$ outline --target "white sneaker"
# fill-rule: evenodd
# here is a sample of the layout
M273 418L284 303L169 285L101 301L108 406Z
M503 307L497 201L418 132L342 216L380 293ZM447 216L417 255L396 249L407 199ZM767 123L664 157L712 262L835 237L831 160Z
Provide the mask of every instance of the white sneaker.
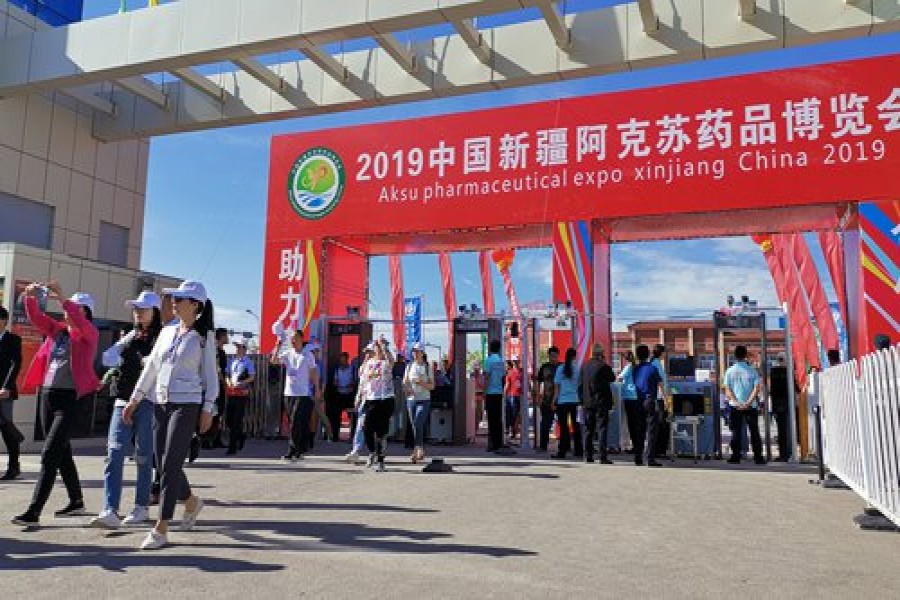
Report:
M111 530L115 530L121 527L122 523L114 511L110 510L105 510L90 521L90 526L95 528Z
M162 548L168 545L167 535L159 533L155 529L151 529L147 534L140 547L143 550L154 550Z
M352 464L358 464L359 460L359 453L356 451L352 451L344 456L345 462Z
M376 454L374 453L370 453L366 462L366 468L370 468L375 464L376 460Z
M181 520L180 529L183 531L188 531L192 530L196 523L198 516L204 506L203 499L198 497L195 510L191 512L186 509Z
M144 523L150 519L149 511L148 507L139 506L135 506L131 512L124 518L123 525L130 526L138 525Z

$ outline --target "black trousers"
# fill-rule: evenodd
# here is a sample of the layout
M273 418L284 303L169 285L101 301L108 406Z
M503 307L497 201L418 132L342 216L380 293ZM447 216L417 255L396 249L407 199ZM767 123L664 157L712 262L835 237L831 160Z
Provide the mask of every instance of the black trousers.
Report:
M646 436L646 414L642 405L638 400L631 400L622 402L624 407L629 434L636 462L641 462L643 458L644 448L644 444Z
M379 461L384 462L384 446L383 441L386 439L395 407L395 399L391 397L380 400L371 400L367 401L364 429L366 444L370 453L376 453Z
M776 421L778 442L779 456L782 460L787 460L792 456L790 440L790 423L789 414L786 409L773 413Z
M289 456L298 456L304 454L309 451L312 434L310 427L310 420L313 412L314 406L312 398L308 396L302 396L300 397L292 396L286 398L290 415L291 429L291 437L289 445Z
M239 444L243 438L244 434L244 425L245 407L247 398L242 396L229 396L227 401L226 416L226 424L229 429L229 439L228 452L236 452Z
M656 460L660 427L664 409L661 400L647 400L643 402L643 406L646 416L646 435L644 445L644 459L648 464Z
M485 408L487 413L488 427L488 451L497 450L504 446L503 427L503 398L502 394L487 394L485 398Z
M36 515L41 514L51 493L58 473L61 475L71 501L82 501L83 497L79 476L74 460L70 439L77 420L78 398L75 390L61 390L47 389L42 391L43 406L49 411L48 419L50 423L41 458L41 469L28 511Z
M569 451L574 437L574 455L579 457L583 455L582 433L580 425L577 421L577 404L557 404L557 417L559 421L560 433L558 452L559 456L565 456ZM573 433L570 433L570 421Z
M341 423L343 411L353 405L353 398L352 394L344 394L336 393L326 403L326 415L331 426L332 434L332 441L338 442L340 438Z
M14 400L8 399L0 400L0 434L9 455L9 470L14 471L20 469L20 447L23 437L21 433L15 425L13 419L13 412Z
M594 440L597 435L599 425L599 455L602 461L608 458L608 432L610 420L610 410L604 407L596 406L595 407L584 409L585 417L585 453L588 458L593 458L594 452Z
M750 431L751 445L755 459L759 460L763 458L762 447L762 443L759 428L759 413L758 409L753 409L739 410L732 408L730 416L731 422L730 426L732 433L731 450L733 458L742 456L743 446L744 425L746 424Z
M191 488L184 472L184 465L199 418L201 406L196 404L166 403L154 405L153 427L155 447L155 456L160 478L160 520L172 520L177 501L185 500L191 496Z
M548 449L550 434L554 420L555 414L551 406L552 405L541 403L540 408L540 417L539 448L545 451Z

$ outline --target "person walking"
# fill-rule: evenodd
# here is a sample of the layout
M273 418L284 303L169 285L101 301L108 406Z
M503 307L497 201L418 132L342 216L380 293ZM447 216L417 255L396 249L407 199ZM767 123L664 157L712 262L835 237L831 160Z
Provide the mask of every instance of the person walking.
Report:
M133 424L124 423L123 414L143 368L143 362L150 354L162 328L159 295L150 291L143 291L136 299L127 301L126 305L132 308L134 328L103 353L102 360L104 366L118 371L114 407L109 427L106 459L104 467L104 509L89 523L93 528L116 529L123 525L137 525L149 520L150 493L153 476L153 411L151 402L143 402L133 414ZM119 515L123 484L123 469L126 450L134 440L137 474L134 509L122 520Z
M216 358L213 305L203 283L187 279L177 288L168 288L163 291L172 296L178 324L163 327L122 415L125 424L133 424L136 413L147 402L153 403L153 427L156 461L161 483L159 518L143 540L141 550L154 550L168 545L169 522L173 519L176 502L183 499L185 507L180 529L187 531L193 528L204 505L203 500L193 493L183 469L194 433L198 428L201 434L206 433L211 425L219 392L219 380Z
M333 390L326 400L326 413L331 426L331 438L333 442L339 442L343 411L353 408L354 394L357 381L357 372L350 363L348 352L342 352L339 358L339 363L333 372L332 379Z
M504 443L503 428L503 398L505 366L500 354L502 343L498 340L492 340L489 345L489 355L485 361L485 374L487 382L486 387L485 401L488 423L488 439L487 452L496 452L508 449Z
M27 318L46 338L27 371L24 383L28 389L40 386L40 401L50 421L41 458L41 469L30 504L24 513L13 518L13 523L28 526L36 526L54 485L57 473L61 473L70 501L64 508L56 512L55 516L73 516L82 514L85 508L80 480L74 460L70 439L77 422L79 408L83 399L99 390L99 381L93 367L99 335L93 321L94 300L90 294L80 292L65 300L60 285L54 282L46 285L31 283L24 290L24 304ZM47 316L40 307L37 297L45 289L49 300L61 303L65 321L57 321Z
M579 394L580 374L579 369L575 363L577 353L574 348L569 348L566 353L564 363L558 367L554 378L555 388L554 402L556 407L560 431L560 436L557 453L551 457L558 459L565 459L572 442L571 438L574 437L574 457L583 458L582 434L580 426L577 420L577 409L580 402ZM572 430L570 434L570 423Z
M412 347L413 359L408 365L403 380L403 387L406 392L406 404L409 420L412 424L414 433L414 448L410 458L413 464L425 460L424 446L425 428L430 408L431 392L436 385L422 343L416 342Z
M762 445L759 427L759 396L761 388L760 376L756 369L747 362L747 347L738 345L735 349L734 354L736 362L726 370L724 378L724 389L731 411L730 415L732 435L730 464L740 464L743 448L743 437L745 424L750 429L751 444L756 465L767 464L762 452Z
M486 380L480 364L475 364L473 368L472 379L474 388L475 406L475 434L484 420L485 411L484 410Z
M659 394L661 383L659 371L655 365L649 362L650 352L649 347L641 344L637 349L637 357L639 364L635 367L633 377L638 398L645 416L646 423L642 462L638 462L636 453L636 464L646 463L648 467L661 467L662 465L656 461L660 424L664 409Z
M314 400L320 393L318 370L313 354L304 350L303 330L298 329L291 334L290 347L284 347L284 340L280 339L270 359L272 363L285 365L284 395L290 417L291 431L287 454L281 459L292 462L303 458L310 448L310 442L313 435L309 424L314 410Z
M364 426L366 443L369 453L367 467L374 467L377 472L385 472L385 457L390 419L393 414L395 402L393 375L394 360L385 340L382 338L375 342L374 355L366 364L363 375L367 388L365 409L367 413Z
M591 358L587 361L583 369L581 382L583 409L585 418L586 431L585 450L585 462L594 463L594 441L599 423L599 456L601 464L613 464L608 458L608 433L610 417L610 411L613 405L613 398L610 386L616 379L612 369L606 362L602 346L598 345L593 345Z
M522 387L522 374L516 361L508 361L504 388L505 404L506 432L510 439L516 438L518 432L518 426L520 414Z
M364 428L366 416L365 400L368 393L368 386L364 378L365 371L367 362L374 356L374 343L369 343L365 348L359 364L357 375L358 384L354 404L353 418L351 420L351 451L344 457L346 461L354 464L358 463L360 454L365 444L365 432Z
M548 362L541 365L537 375L537 391L536 396L540 401L540 434L538 447L535 451L547 452L549 444L550 434L555 417L556 407L554 403L555 393L555 380L556 372L559 366L559 349L555 346L551 346L548 350Z
M226 415L226 423L229 430L229 441L227 455L235 455L238 450L243 450L246 440L244 429L244 421L246 406L255 380L256 372L253 362L247 355L247 340L240 338L233 342L236 349L236 354L230 361L228 367L228 379Z
M628 351L623 358L624 366L617 379L621 384L620 392L633 452L635 464L639 466L643 464L643 452L646 433L646 416L642 405L639 401L634 381L634 372L637 366L637 362L633 351Z
M18 396L17 380L22 364L22 346L20 337L8 330L9 313L5 307L0 306L0 434L9 455L8 467L4 475L0 477L0 481L8 481L17 479L21 476L20 455L20 447L25 437L14 424L14 403Z

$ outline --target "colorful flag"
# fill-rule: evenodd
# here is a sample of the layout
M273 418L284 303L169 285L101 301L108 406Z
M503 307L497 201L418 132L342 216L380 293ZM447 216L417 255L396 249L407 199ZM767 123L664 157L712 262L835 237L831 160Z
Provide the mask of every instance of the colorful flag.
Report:
M391 255L389 258L389 272L391 291L391 311L393 330L393 340L397 351L401 350L406 340L405 323L405 309L401 263L400 255Z
M509 302L511 315L518 318L521 314L519 303L511 277L511 269L515 256L515 249L499 249L492 252L492 259L496 265L503 279L505 289Z
M831 312L828 301L810 250L802 233L793 233L788 236L791 242L794 261L813 314L816 320L816 324L824 350L839 349L839 342L837 330Z
M406 346L408 351L414 343L422 343L422 298L420 297L407 297L404 301L404 319L406 331Z
M805 361L805 367L813 367L820 368L821 362L821 355L816 340L816 336L811 323L809 305L800 281L794 259L791 241L787 234L775 234L771 236L773 243L773 251L778 261L778 268L784 275L785 294L788 302L793 337L804 353ZM793 329L795 323L799 330L795 334ZM805 374L801 380L805 381Z

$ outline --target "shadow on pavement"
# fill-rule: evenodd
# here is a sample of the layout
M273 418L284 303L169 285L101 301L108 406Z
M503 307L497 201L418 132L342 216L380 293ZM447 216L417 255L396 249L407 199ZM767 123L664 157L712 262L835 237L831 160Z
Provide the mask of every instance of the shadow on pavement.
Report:
M422 508L415 508L374 504L337 504L290 502L230 502L211 499L205 501L205 505L226 508L273 508L285 510L315 510L338 511L365 511L399 513L419 513L423 514L440 513L438 509Z
M171 549L157 552L143 552L134 547L104 547L84 545L59 544L33 540L5 539L0 554L0 571L25 571L72 567L97 566L106 571L125 572L130 568L139 567L185 568L212 573L269 572L284 570L284 566L256 563L244 560L203 556L193 552L172 555L171 550L178 550L178 545L173 545Z
M290 521L204 521L203 530L213 529L220 535L234 540L238 544L211 544L211 548L231 548L241 550L264 550L326 552L383 552L413 554L465 554L487 556L498 558L529 556L538 556L536 552L514 548L466 544L428 543L434 540L453 538L452 534L391 528L373 527L363 524ZM204 544L192 544L191 548L204 547ZM268 536L260 532L269 532Z

